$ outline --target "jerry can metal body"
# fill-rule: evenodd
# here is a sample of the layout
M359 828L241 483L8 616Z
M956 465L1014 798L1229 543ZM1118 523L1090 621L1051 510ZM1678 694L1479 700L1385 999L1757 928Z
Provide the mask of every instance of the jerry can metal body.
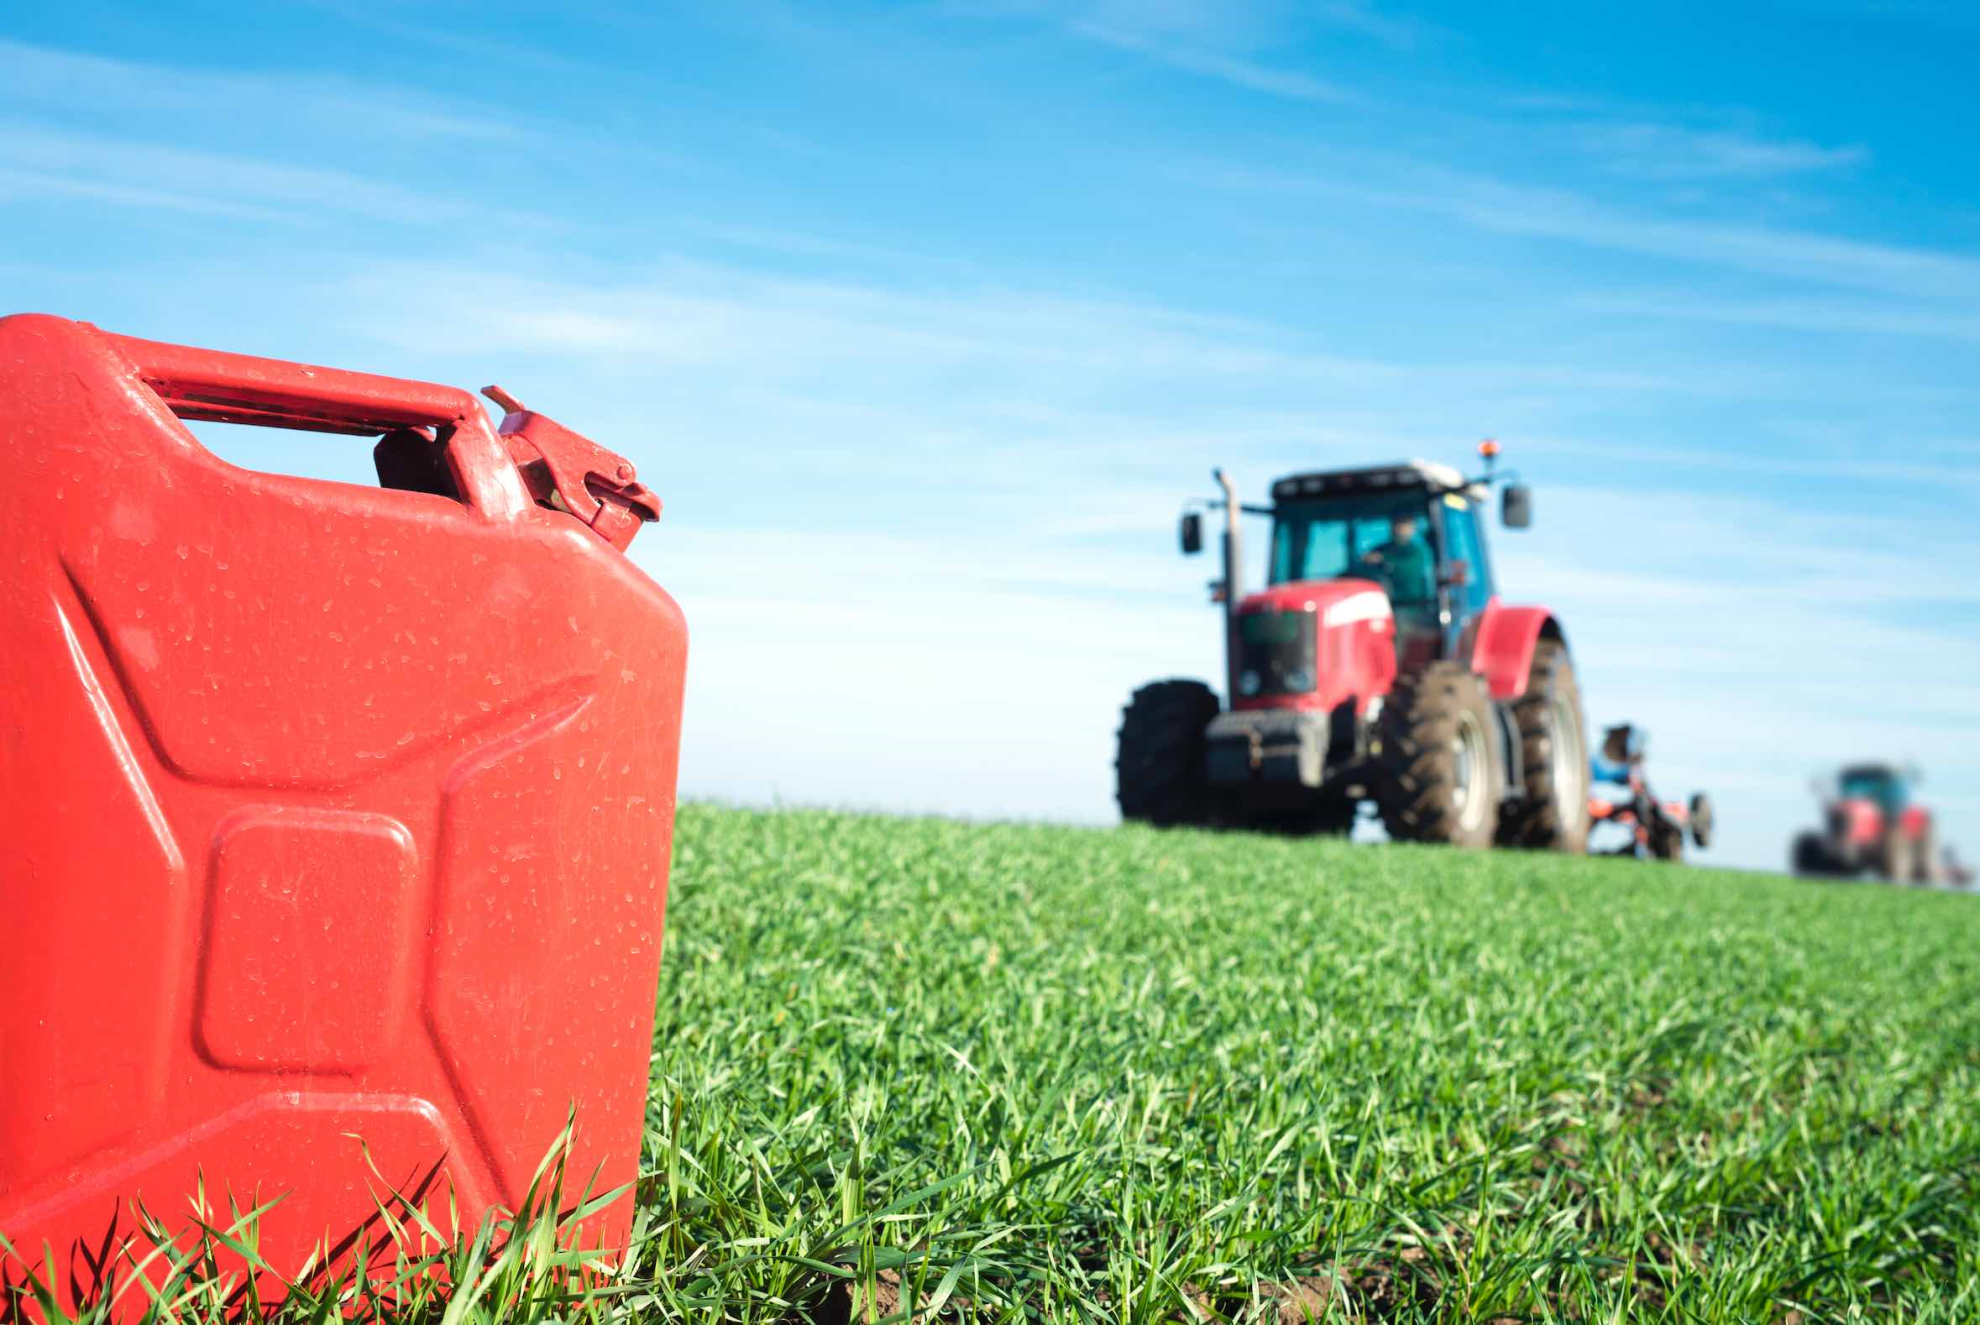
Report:
M312 1252L380 1240L379 1203L451 1200L467 1222L517 1201L574 1108L569 1188L615 1189L635 1176L646 1097L673 815L686 634L676 603L622 554L633 531L659 507L619 458L517 406L497 429L472 395L450 388L124 338L52 317L0 318L0 747L0 1232L63 1284L90 1293L141 1204L170 1229L185 1226L202 1191L210 1218L283 1195L262 1220L263 1253L287 1274ZM241 470L208 452L182 419L259 424L377 440L380 489ZM599 1213L585 1231L600 1246L625 1240L631 1197Z

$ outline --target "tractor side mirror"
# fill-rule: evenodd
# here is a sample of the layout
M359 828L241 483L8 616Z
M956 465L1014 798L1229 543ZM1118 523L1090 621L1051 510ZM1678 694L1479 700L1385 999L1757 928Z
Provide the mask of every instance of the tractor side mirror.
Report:
M1188 512L1181 517L1179 533L1181 552L1186 555L1194 555L1201 552L1203 546L1201 514L1196 512Z
M1502 522L1507 528L1522 529L1530 527L1532 516L1531 490L1523 484L1513 484L1504 488L1502 492Z

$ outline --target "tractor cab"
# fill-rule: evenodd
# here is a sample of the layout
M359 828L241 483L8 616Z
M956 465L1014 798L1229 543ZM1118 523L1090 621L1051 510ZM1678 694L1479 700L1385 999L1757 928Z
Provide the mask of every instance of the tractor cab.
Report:
M1393 610L1399 663L1409 669L1458 654L1467 631L1494 597L1495 586L1483 528L1487 488L1447 466L1418 461L1366 469L1296 474L1274 483L1268 582L1273 585L1345 579L1372 581L1383 590ZM1507 524L1525 523L1525 489L1506 489Z
M1898 816L1910 803L1910 784L1903 770L1886 764L1866 764L1843 768L1837 777L1837 799L1844 802L1861 801L1874 805L1886 816Z

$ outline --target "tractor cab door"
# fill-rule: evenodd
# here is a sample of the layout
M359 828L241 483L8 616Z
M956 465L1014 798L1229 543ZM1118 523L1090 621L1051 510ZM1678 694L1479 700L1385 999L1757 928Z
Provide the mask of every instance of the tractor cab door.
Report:
M1390 599L1395 627L1395 640L1400 671L1415 671L1448 654L1443 623L1447 615L1438 579L1443 561L1442 544L1433 515L1425 511L1420 491L1358 514L1351 523L1351 537L1358 556L1376 553L1385 559L1371 566L1359 561L1355 571L1375 579ZM1419 555L1413 559L1401 556L1393 539L1393 521L1406 514L1418 527L1411 541Z
M1463 494L1446 492L1435 505L1439 535L1438 584L1446 656L1466 656L1462 644L1496 592L1476 504Z

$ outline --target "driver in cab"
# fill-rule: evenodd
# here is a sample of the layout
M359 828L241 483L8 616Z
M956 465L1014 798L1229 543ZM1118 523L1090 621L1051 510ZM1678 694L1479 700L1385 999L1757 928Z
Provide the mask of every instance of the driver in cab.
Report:
M1434 601L1436 596L1432 553L1427 543L1420 535L1420 520L1416 515L1405 513L1392 517L1389 541L1367 552L1359 559L1358 570L1381 583L1393 604L1416 604Z

